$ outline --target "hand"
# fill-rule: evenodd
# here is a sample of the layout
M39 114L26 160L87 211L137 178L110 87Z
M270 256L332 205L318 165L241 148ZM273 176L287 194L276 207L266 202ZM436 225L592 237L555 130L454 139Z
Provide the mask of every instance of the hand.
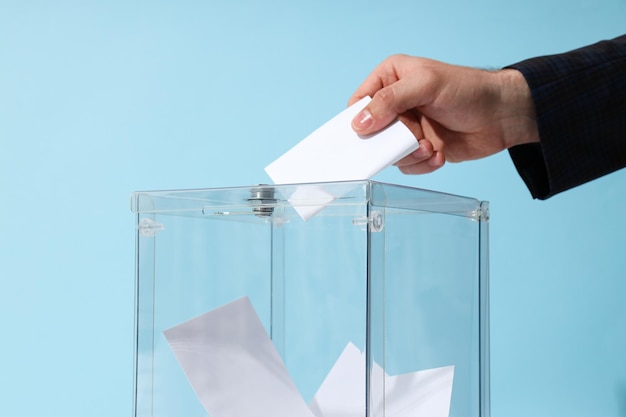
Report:
M382 62L367 78L348 101L352 104L367 95L372 96L372 101L353 119L352 126L357 133L365 135L379 131L398 118L408 126L420 144L419 149L395 163L404 174L417 174L431 172L444 165L445 161L458 162L482 158L496 153L515 145L539 141L535 118L535 112L529 89L522 74L512 69L490 71L451 65L428 59L403 55L394 55Z

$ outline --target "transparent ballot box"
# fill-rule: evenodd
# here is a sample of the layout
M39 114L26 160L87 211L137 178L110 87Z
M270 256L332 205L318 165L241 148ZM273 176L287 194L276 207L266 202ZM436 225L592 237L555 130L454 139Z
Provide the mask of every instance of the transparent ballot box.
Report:
M395 417L424 416L485 417L489 415L488 286L488 204L475 199L371 181L276 185L187 190L136 192L131 197L132 210L136 215L136 284L135 417Z

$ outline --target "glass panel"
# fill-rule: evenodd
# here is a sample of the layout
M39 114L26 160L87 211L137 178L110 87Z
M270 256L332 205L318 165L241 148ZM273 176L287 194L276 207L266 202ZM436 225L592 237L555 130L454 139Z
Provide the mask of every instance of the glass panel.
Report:
M366 260L366 231L353 224L353 219L365 216L365 205L355 209L351 216L317 216L305 222L294 221L284 225L285 269L285 344L284 359L289 370L306 402L309 403L346 346L351 342L363 352L365 348L367 267Z
M139 264L149 271L140 271L138 302L138 313L139 331L137 391L138 398L138 416L203 416L207 415L188 383L164 336L163 331L244 296L248 296L265 327L270 329L271 311L271 238L272 230L271 223L260 221L247 223L181 216L156 215L153 220L164 228L155 237L139 236L139 246L153 247L153 268L148 261Z
M334 199L324 204L323 212L305 222L293 208L293 193L303 187L262 187L140 193L133 195L133 209L140 212L138 219L138 240L137 387L136 416L207 416L164 337L163 331L244 296L248 296L305 401L309 403L346 345L351 342L363 350L365 346L366 310L366 228L360 223L365 216L365 188L363 182L330 188ZM300 193L298 203L302 206L319 204L317 200L305 201Z
M383 227L380 233L372 232L372 287L383 294L373 294L372 298L383 304L382 313L376 313L376 302L371 314L382 314L384 341L382 351L375 332L377 320L372 321L372 351L376 362L383 363L387 376L385 380L386 410L393 408L392 396L397 395L391 387L396 376L439 368L433 375L440 375L432 386L422 385L426 397L428 390L441 383L446 371L443 367L454 366L450 416L479 416L480 381L479 366L480 350L479 327L480 314L479 303L480 280L479 223L475 218L480 212L479 201L434 193L426 193L395 186L373 184L371 212L380 214Z

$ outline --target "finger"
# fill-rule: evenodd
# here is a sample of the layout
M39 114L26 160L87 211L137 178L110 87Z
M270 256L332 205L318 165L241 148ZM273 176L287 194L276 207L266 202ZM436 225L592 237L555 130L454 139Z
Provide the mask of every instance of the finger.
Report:
M353 129L358 133L362 135L368 135L376 132L384 128L397 118L401 114L408 110L416 108L423 104L430 97L424 94L425 87L421 79L413 78L405 78L384 87L378 90L374 95L370 103L360 112L353 118L352 125Z
M401 112L397 110L395 84L381 89L376 92L369 104L354 117L352 123L353 128L358 134L367 135L381 130L395 120Z
M358 88L350 98L348 102L348 106L349 106L357 102L363 98L367 96L371 97L379 90L384 87L381 79L377 77L371 76Z
M377 91L386 86L386 82L391 83L397 81L392 68L390 69L388 64L389 58L388 58L377 66L368 76L352 95L348 102L348 107L366 96L373 97ZM390 72L393 78L390 80Z
M434 151L433 155L429 158L418 163L412 165L402 166L398 168L402 173L410 175L420 174L424 174L432 172L442 167L445 163L445 158L443 153L439 151Z
M419 148L413 152L398 161L394 165L400 167L404 167L414 165L424 161L432 157L433 153L434 153L433 146L430 141L424 139L419 141Z

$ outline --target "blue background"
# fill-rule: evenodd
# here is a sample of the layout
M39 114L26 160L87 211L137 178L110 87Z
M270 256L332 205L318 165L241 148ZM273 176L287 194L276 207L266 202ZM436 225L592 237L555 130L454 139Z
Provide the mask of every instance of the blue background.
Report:
M392 53L419 55L463 65L496 68L531 56L560 52L626 32L626 0L531 0L519 3L491 0L337 1L295 2L281 1L5 1L0 4L0 416L130 416L132 409L134 252L134 218L129 209L129 193L138 190L249 185L268 181L262 168L344 107L350 95L376 64ZM494 416L626 416L626 170L615 173L543 202L532 200L505 152L484 160L447 166L430 176L404 176L391 167L375 179L475 197L491 201L492 357L492 407Z

